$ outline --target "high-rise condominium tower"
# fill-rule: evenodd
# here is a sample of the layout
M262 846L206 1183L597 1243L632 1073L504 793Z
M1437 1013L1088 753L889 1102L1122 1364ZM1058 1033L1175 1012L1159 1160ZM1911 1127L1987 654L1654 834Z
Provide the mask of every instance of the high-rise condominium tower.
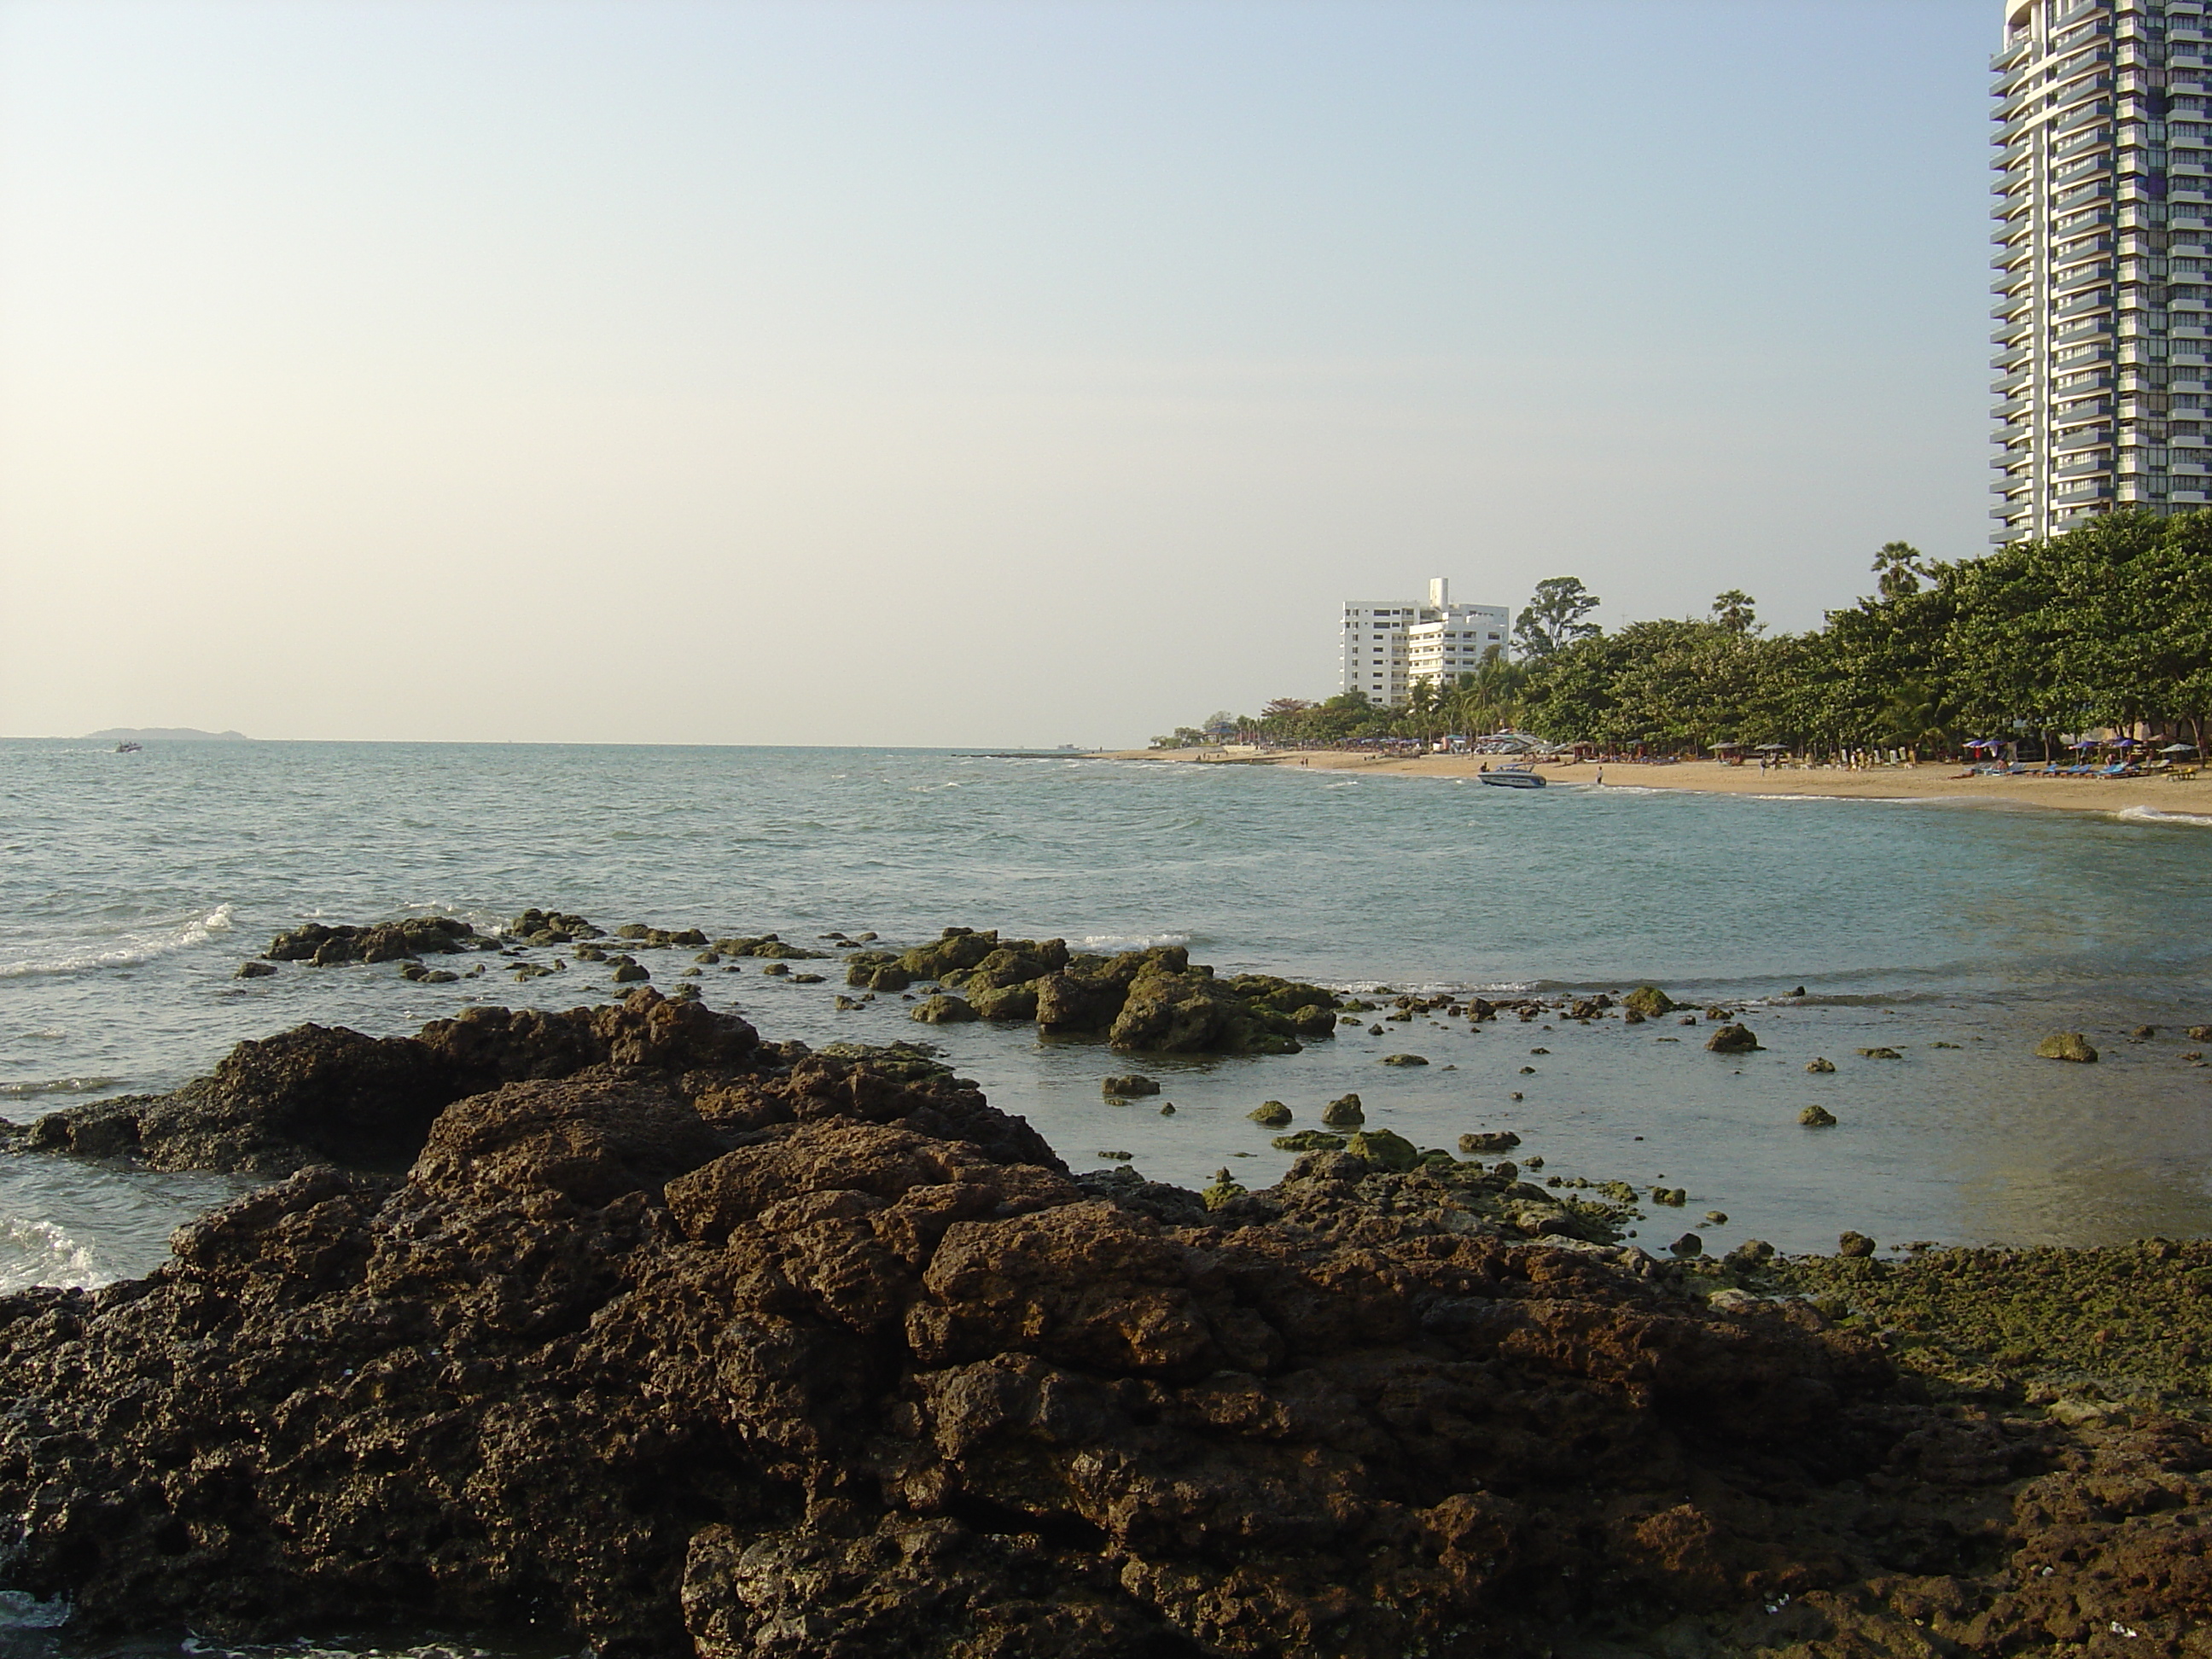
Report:
M2212 50L2201 4L2177 0L2005 0L2003 49L1993 58L1997 182L1996 346L1996 543L2048 535L2115 504L2165 512L2204 504L2212 483Z

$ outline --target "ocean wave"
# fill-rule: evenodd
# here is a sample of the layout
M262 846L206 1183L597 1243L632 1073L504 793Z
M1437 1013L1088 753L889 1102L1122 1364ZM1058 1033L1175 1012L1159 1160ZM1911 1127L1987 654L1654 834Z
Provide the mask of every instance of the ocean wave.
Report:
M104 942L86 943L51 956L0 964L0 979L64 975L108 968L136 965L201 945L233 929L233 906L226 902L206 913L194 915L164 931L122 933Z
M27 1097L43 1095L89 1093L115 1087L123 1080L118 1077L94 1075L0 1084L0 1097Z
M65 1595L45 1602L25 1591L0 1590L0 1630L22 1631L58 1629L67 1624L74 1609Z
M1079 950L1090 954L1101 954L1172 946L1188 946L1192 941L1192 934L1179 933L1164 933L1154 934L1098 934L1082 936L1072 941Z
M2118 819L2136 822L2209 827L2212 827L2212 816L2168 811L2141 805L2130 805L2118 811L2114 816Z
M89 1246L81 1243L52 1222L0 1218L0 1293L12 1293L34 1285L88 1289L108 1282L116 1276L99 1270Z

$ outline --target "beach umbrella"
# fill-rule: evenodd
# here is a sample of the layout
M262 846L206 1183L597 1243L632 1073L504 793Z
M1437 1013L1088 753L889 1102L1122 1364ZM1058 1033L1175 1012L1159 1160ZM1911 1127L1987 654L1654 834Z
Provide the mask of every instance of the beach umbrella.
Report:
M2184 742L2176 742L2160 749L2159 752L2165 754L2196 753L2196 746Z
M2077 750L2084 750L2092 749L2098 746L2097 740L2085 738L2074 741L2069 746Z
M1769 743L1757 745L1757 750L1760 751L1786 751L1789 745L1775 743Z

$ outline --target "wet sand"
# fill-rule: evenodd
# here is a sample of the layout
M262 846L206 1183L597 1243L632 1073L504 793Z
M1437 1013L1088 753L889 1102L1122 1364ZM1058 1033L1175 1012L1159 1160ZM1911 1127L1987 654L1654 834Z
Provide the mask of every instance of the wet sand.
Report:
M1771 796L1983 801L2020 806L2112 813L2130 811L2212 817L2212 774L2183 781L2162 776L2115 780L2014 775L1960 777L1958 767L1934 764L1856 771L1816 768L1760 770L1757 764L1729 765L1714 760L1668 764L1589 763L1540 764L1535 769L1553 783L1603 785ZM1443 778L1473 777L1501 757L1459 756L1388 757L1352 751L1146 750L1125 750L1109 757L1208 764L1261 764Z

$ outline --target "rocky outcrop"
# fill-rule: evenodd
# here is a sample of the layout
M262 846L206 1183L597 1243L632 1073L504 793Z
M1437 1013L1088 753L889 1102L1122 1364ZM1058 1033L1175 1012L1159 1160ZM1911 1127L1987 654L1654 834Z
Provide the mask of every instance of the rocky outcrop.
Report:
M417 917L363 926L310 923L276 937L264 955L268 962L303 961L319 965L416 959L424 954L448 954L473 949L496 950L496 941L478 935L471 924L452 917Z
M674 1073L746 1066L758 1043L753 1028L737 1017L663 999L645 988L619 1005L554 1014L483 1006L428 1025L415 1037L371 1038L346 1029L307 1024L271 1038L241 1043L209 1075L166 1096L121 1097L74 1106L36 1119L25 1139L30 1149L94 1157L130 1157L149 1167L284 1174L316 1162L384 1171L404 1169L422 1150L434 1119L448 1103L513 1081L562 1077L599 1065Z
M1263 1194L1218 1182L1216 1206L1128 1173L1072 1178L1023 1125L911 1048L884 1063L750 1042L700 1065L643 993L605 1060L562 1076L513 1080L445 1106L405 1176L307 1169L179 1231L173 1262L144 1281L0 1298L0 1510L13 1517L8 1586L70 1601L85 1637L186 1626L216 1639L285 1638L327 1626L538 1626L620 1656L1346 1655L1722 1652L1941 1618L1948 1649L1847 1645L1839 1651L2024 1652L2119 1620L2203 1617L2186 1520L2208 1501L2206 1430L2170 1419L2134 1431L2007 1420L1899 1382L1888 1359L1812 1305L1718 1288L1719 1265L1532 1236L1511 1218L1551 1199L1378 1131L1308 1158ZM556 1059L520 1028L470 1032L477 1054Z
M1046 1035L1105 1035L1115 1048L1136 1052L1296 1053L1302 1041L1333 1037L1340 1000L1325 988L1270 975L1216 976L1212 968L1191 963L1183 946L1151 947L1109 957L1070 953L1064 940L1002 939L998 933L955 927L929 944L901 952L860 951L846 957L848 985L878 991L898 991L933 981L941 994L954 992L981 1018L999 1022L1033 1020Z

